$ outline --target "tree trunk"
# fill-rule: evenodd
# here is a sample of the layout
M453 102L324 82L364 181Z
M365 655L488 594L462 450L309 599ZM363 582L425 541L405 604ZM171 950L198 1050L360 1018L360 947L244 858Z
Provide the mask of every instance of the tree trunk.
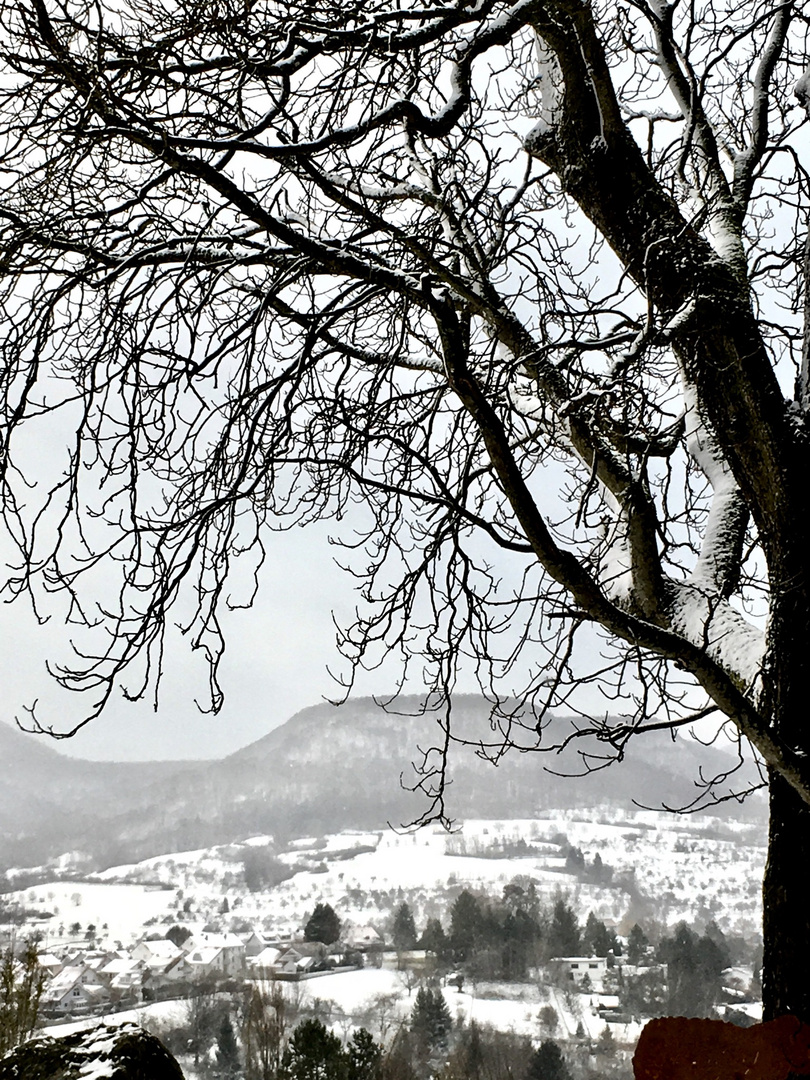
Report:
M763 928L764 946L762 983L764 1020L791 1012L810 1024L810 887L807 882L810 865L810 808L784 779L772 772L770 780L770 818L768 860L763 886Z
M791 1012L810 1024L810 885L810 806L779 773L769 770L770 812L768 859L763 885L763 998L764 1020ZM764 670L763 703L777 738L800 751L810 752L810 731L807 724L807 698L810 685L810 595L802 551L807 552L810 539L802 522L797 520L793 533L781 547L784 558L780 572L772 572L773 606L768 634L769 659Z

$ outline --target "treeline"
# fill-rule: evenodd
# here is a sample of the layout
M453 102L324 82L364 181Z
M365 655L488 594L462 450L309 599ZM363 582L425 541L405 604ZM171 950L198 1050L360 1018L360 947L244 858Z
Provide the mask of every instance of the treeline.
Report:
M560 896L551 906L543 904L533 883L522 884L514 882L506 885L500 898L481 897L465 889L455 900L450 910L446 929L439 918L429 918L421 934L417 930L411 907L405 902L398 907L393 921L392 942L397 950L405 951L420 948L434 954L439 962L462 966L473 977L519 980L525 978L529 969L552 958L575 955L616 956L621 955L621 944L615 933L591 912L583 926L568 901Z
M304 1015L300 1000L279 984L273 982L252 986L242 1000L199 990L188 1003L184 1020L169 1026L153 1020L146 1023L178 1058L193 1058L195 1075L213 1080L359 1080L571 1080L594 1075L587 1066L592 1054L601 1048L583 1044L564 1051L553 1039L545 1039L535 1048L527 1037L453 1020L441 988L425 984L416 992L410 1013L383 1043L362 1026L345 1032L344 1040L334 1032L327 1015ZM565 1055L573 1056L580 1067L570 1068ZM311 1004L316 1014L320 1003Z
M722 973L734 964L744 964L752 968L752 980L747 990L737 990L732 1000L738 1000L741 995L753 1000L760 996L759 973L760 958L756 949L739 937L728 938L715 923L710 922L702 936L681 921L669 935L662 936L654 948L639 927L635 927L628 940L628 960L635 966L631 969L617 969L615 973L615 989L620 998L621 1009L633 1018L663 1016L710 1017L724 997Z
M722 971L736 964L752 969L751 984L735 991L728 1000L758 997L759 946L740 935L726 936L716 923L710 921L702 935L683 922L652 942L640 924L634 924L624 941L591 911L583 924L569 901L561 896L548 906L542 903L532 882L511 882L497 899L463 890L451 905L446 922L431 917L419 933L410 905L403 901L395 911L391 935L394 948L404 952L421 947L436 957L438 971L456 968L464 977L523 981L531 971L555 958L573 956L607 957L607 970L603 989L619 996L622 1019L672 1015L699 1017L712 1015L717 1004L723 999ZM590 872L601 873L600 863L589 867Z

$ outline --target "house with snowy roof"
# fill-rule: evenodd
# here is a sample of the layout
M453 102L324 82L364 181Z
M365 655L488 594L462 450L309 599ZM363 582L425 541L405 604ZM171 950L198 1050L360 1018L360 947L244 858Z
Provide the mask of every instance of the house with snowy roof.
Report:
M247 961L248 967L254 974L264 972L271 974L275 972L282 953L280 948L272 946L266 946L261 952L254 956L248 956Z
M278 957L274 969L277 974L286 975L301 975L322 968L328 959L329 950L327 946L319 942L296 942L280 947Z
M351 926L343 936L343 940L348 948L360 951L382 949L385 943L383 937L376 929L369 925Z
M49 978L56 975L65 965L63 960L51 953L44 952L38 954L38 961L39 965Z
M98 973L85 964L67 967L54 976L43 992L41 1003L44 1012L65 1015L72 1013L84 1013L101 1009L111 1001L110 992Z
M601 989L602 981L607 970L607 957L587 956L589 957L576 956L555 958L550 961L551 965L555 967L565 981L570 981L580 985L587 979L594 989Z
M113 997L120 998L134 998L140 1001L144 982L148 969L143 961L136 960L126 954L120 954L113 957L102 967L98 969L98 973L102 979L106 981Z
M167 988L174 988L179 984L186 983L207 973L199 970L196 966L189 963L186 955L182 953L164 966L157 965L146 968L143 974L143 991L145 997L160 997Z
M208 977L226 977L237 972L229 972L227 955L221 948L214 946L202 946L192 950L183 959L183 963L190 978L195 979L200 979Z
M133 960L140 961L150 969L159 969L164 968L172 961L183 955L183 950L172 941L166 938L150 940L143 940L131 949L130 955Z
M217 973L227 977L239 975L244 971L246 962L246 949L241 939L236 934L201 931L184 944L186 961L200 971L208 967L212 968L207 974Z

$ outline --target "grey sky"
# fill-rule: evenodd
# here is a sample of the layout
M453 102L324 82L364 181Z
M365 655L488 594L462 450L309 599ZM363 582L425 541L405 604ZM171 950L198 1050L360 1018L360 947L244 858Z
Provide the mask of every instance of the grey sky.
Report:
M218 716L201 715L193 700L206 694L205 670L178 634L168 652L159 710L155 714L150 702L130 703L119 697L108 711L71 738L54 744L60 752L84 758L130 760L221 757L265 735L298 710L339 692L326 667L338 670L342 663L336 651L332 611L345 618L351 615L353 580L333 564L335 549L327 543L328 523L272 536L255 608L233 612L226 618L227 646L221 674L227 702ZM2 719L9 723L37 698L41 702L42 720L62 729L81 704L74 695L63 694L58 699L44 665L46 657L65 657L66 628L54 621L40 628L22 602L0 609L0 632L4 646L0 655L0 677L4 689ZM369 675L357 692L382 692L393 685L394 672Z
M266 537L267 555L254 608L222 613L226 647L220 674L226 702L217 717L199 712L194 699L203 700L207 689L206 668L178 632L168 639L158 712L153 711L151 699L131 704L119 693L101 716L69 738L52 743L62 754L97 760L147 760L220 758L262 737L303 708L340 695L340 688L328 671L348 673L348 666L337 651L333 615L345 625L351 620L356 600L356 581L334 564L342 550L328 543L328 536L339 532L342 526L328 520ZM90 698L58 690L45 670L45 660L69 660L69 629L55 617L43 627L38 625L23 601L0 607L0 677L4 691L1 717L5 722L26 721L24 707L38 701L38 717L58 730L68 730L91 704ZM396 655L388 666L359 676L353 694L391 694L401 673ZM622 712L593 686L580 691L580 703L598 714ZM716 726L711 719L700 725L701 738L711 738ZM508 581L514 569L507 556L498 569ZM475 691L472 678L458 689ZM597 658L599 644L594 640L589 651ZM420 688L411 681L407 688L416 693Z

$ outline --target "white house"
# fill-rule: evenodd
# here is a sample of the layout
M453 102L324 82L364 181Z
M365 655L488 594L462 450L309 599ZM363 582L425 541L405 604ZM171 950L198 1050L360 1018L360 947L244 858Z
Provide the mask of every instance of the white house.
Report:
M271 974L276 970L282 950L272 946L267 946L261 952L254 956L248 956L247 963L253 972L266 972Z
M298 942L281 947L274 969L277 973L290 975L303 974L318 968L323 964L329 954L326 946L319 942Z
M145 975L148 969L144 962L136 960L126 955L118 955L109 960L105 965L98 970L98 974L107 982L111 992L123 997L134 997L140 1001Z
M132 959L143 962L149 969L163 969L172 961L183 955L183 951L172 941L165 939L145 940L138 943L130 952Z
M64 961L53 954L49 953L39 953L38 960L39 965L49 977L55 976L65 965Z
M587 979L593 989L597 990L601 989L604 976L607 970L607 957L583 957L568 957L554 958L551 962L561 973L564 979L580 985Z
M384 940L381 934L372 927L368 925L362 926L351 926L343 936L344 941L346 946L351 949L362 950L380 948L384 947Z
M238 936L232 933L218 933L201 931L184 944L186 959L189 964L196 965L195 970L207 974L203 969L207 967L212 971L227 977L237 975L245 971L246 953L245 945Z
M104 1006L111 1001L110 992L99 974L86 965L78 965L65 968L53 978L43 993L42 1004L44 1010L64 1014L79 1012L87 1012Z

